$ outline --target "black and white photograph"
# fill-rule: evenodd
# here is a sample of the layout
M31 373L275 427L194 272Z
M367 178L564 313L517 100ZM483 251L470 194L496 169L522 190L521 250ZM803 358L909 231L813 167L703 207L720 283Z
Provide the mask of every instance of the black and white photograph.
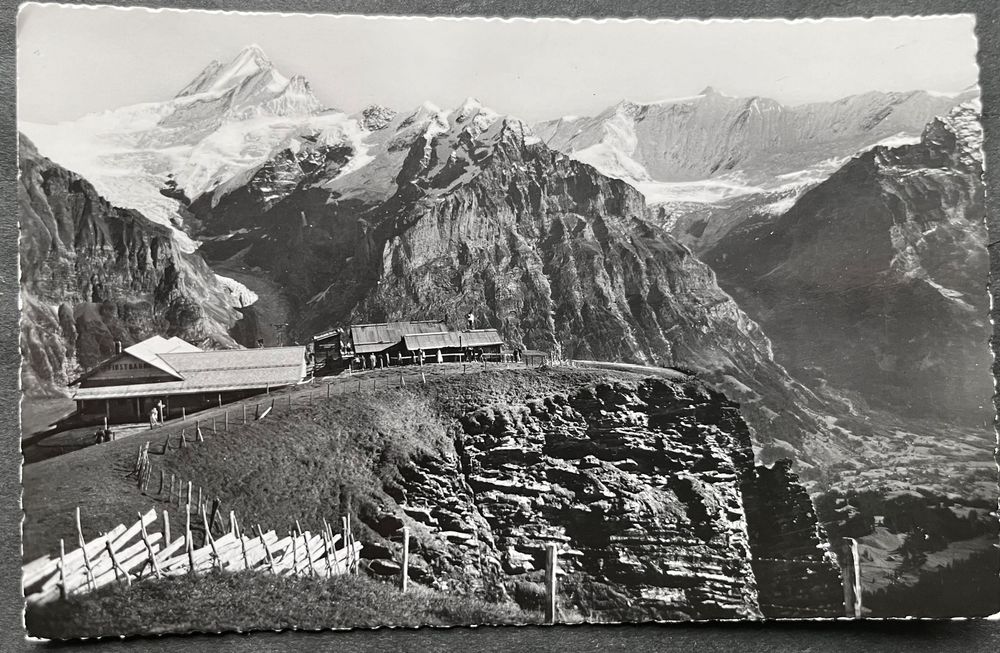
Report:
M989 265L976 15L811 19L512 19L213 11L28 3L17 14L17 94L23 602L27 636L52 640L170 634L403 627L896 618L1000 617L1000 547Z

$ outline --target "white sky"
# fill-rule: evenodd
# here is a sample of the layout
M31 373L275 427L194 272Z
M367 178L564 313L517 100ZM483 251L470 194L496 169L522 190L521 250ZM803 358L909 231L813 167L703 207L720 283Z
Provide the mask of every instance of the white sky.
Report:
M928 18L830 19L819 21L600 21L373 18L354 16L247 14L217 12L26 5L18 16L18 104L20 120L56 122L100 110L172 97L213 59L228 61L245 45L257 42L285 75L304 74L321 101L350 113L376 102L404 111L428 100L448 109L472 95L498 111L532 121L569 114L591 115L624 98L645 101L693 95L709 84L730 95L763 95L789 104L832 99L872 90L928 90L955 93L978 81L973 15Z

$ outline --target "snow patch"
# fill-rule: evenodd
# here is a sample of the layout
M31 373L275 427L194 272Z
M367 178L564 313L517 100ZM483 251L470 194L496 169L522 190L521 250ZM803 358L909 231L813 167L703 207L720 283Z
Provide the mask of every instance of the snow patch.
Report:
M258 295L237 280L216 274L216 279L231 298L231 306L238 308L242 308L250 306L259 299Z

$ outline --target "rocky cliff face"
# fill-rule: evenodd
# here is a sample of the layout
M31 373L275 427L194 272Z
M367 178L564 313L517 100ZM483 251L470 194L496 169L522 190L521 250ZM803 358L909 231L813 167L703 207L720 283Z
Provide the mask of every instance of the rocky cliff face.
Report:
M768 339L716 284L712 271L662 230L643 219L645 204L636 189L546 147L521 124L469 101L450 113L420 110L397 117L373 136L383 149L368 149L372 169L333 166L330 175L297 174L296 188L272 205L264 197L264 182L254 181L241 189L231 189L213 205L201 198L192 207L203 207L198 219L220 234L204 243L206 255L218 261L239 253L245 263L263 269L297 304L297 330L301 336L353 321L436 318L460 325L469 311L479 316L482 324L498 328L510 345L544 349L571 357L693 367L737 395L753 416L762 440L780 436L798 444L824 429L809 410L822 410L821 403L774 364ZM352 175L368 181L381 171L382 185L364 184L363 194L351 185Z
M775 343L777 356L795 372L861 393L867 401L913 415L935 416L980 425L991 421L992 382L986 353L990 330L986 288L987 260L981 137L976 105L969 103L928 124L919 143L895 148L879 147L860 154L776 219L758 220L724 238L703 256L719 275L720 283L762 324Z
M18 191L20 227L22 387L27 394L52 394L65 392L66 383L77 373L114 353L114 340L122 341L126 346L156 333L181 337L197 344L211 346L235 346L226 330L239 316L230 306L228 295L199 255L179 253L167 228L154 224L135 211L112 207L86 180L40 156L28 138L19 139L20 175Z
M737 406L698 382L614 380L580 385L565 393L537 394L529 390L500 403L468 410L460 405L443 406L446 412L457 409L460 415L451 428L456 454L424 459L404 470L400 484L386 490L398 500L403 519L415 528L417 574L423 582L510 597L529 608L538 608L547 543L559 550L561 619L612 620L755 618L787 614L781 610L799 609L799 614L834 616L842 613L839 568L826 551L825 538L806 495L786 468L755 468L749 432ZM399 522L385 512L373 520L374 529L389 533ZM376 561L373 569L393 573L392 565ZM476 397L475 378L470 378L466 396Z

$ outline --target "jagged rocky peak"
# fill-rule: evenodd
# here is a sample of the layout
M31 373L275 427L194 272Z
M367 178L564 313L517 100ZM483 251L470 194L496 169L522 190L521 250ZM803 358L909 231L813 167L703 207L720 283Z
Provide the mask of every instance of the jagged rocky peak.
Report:
M367 107L362 111L360 123L364 129L370 131L375 131L383 129L389 125L398 113L393 109L378 104L374 104Z
M977 167L982 168L983 162L983 129L980 121L981 105L979 99L974 99L957 106L945 116L938 117L929 123L922 136L924 142L937 141L950 135L955 141L955 147L958 163L970 169Z
M227 65L215 60L187 86L179 93L178 97L187 96L202 93L222 92L240 86L257 77L264 76L278 88L283 88L290 81L275 69L274 65L261 48L255 44L243 48Z
M178 123L178 119L203 118L221 110L230 117L239 119L262 115L287 115L310 114L320 110L324 107L313 94L308 82L302 75L296 75L290 78L282 74L259 46L251 44L242 50L229 62L224 65L215 60L178 94L178 98L204 96L203 100L190 108L182 107L167 120L168 124Z

